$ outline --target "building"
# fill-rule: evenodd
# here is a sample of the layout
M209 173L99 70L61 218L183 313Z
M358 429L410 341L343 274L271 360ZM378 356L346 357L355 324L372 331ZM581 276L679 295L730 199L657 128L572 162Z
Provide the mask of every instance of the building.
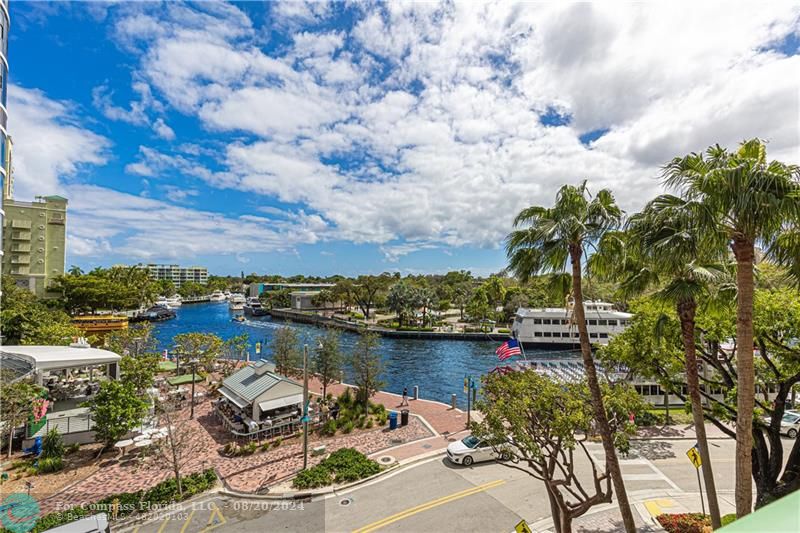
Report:
M249 296L256 297L263 293L288 289L295 291L320 291L324 289L330 289L336 285L332 283L254 283L249 285Z
M1 200L6 197L6 189L10 190L11 160L11 140L7 132L7 89L9 65L7 60L8 42L8 33L10 25L10 19L8 9L8 0L0 0L0 120L0 190L2 194ZM2 264L4 249L2 231L4 224L4 213L2 202L0 200L0 264Z
M572 311L564 308L553 308L537 309L519 308L516 314L512 329L515 338L519 340L525 347L559 346L564 347L574 347L579 345L579 340L577 328L573 321ZM613 310L611 303L587 301L584 305L586 322L591 344L606 344L612 336L623 331L628 325L633 315Z
M31 203L3 197L3 254L2 273L15 279L18 286L25 287L40 297L47 297L49 287L56 277L63 275L65 270L67 199L59 196L38 197ZM13 178L5 176L9 182Z
M182 283L191 282L197 283L205 285L208 281L208 272L207 268L198 266L186 267L181 267L176 264L147 264L151 280L167 280L172 282L176 288L181 286Z

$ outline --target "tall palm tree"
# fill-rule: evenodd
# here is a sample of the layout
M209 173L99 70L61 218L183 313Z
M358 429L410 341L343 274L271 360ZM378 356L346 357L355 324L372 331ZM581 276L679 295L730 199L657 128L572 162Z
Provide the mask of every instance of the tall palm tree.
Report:
M631 533L636 531L615 448L612 434L604 406L586 324L582 292L582 259L585 255L586 247L594 245L605 233L619 226L622 214L610 191L603 189L592 199L584 182L578 186L564 185L557 194L555 205L550 208L535 206L525 209L519 213L514 222L516 230L509 234L506 240L506 249L510 268L523 283L533 276L539 274L571 272L574 307L573 316L579 333L582 356L591 397L595 421L601 436L606 458L607 470L611 476L626 531Z
M667 185L678 189L708 241L720 247L730 246L736 261L737 307L736 346L737 383L736 456L736 514L740 517L752 512L752 438L755 385L753 354L753 307L755 248L757 244L769 252L774 249L777 237L790 225L800 222L800 167L767 160L765 143L758 138L742 142L736 151L731 152L717 145L708 148L705 153L693 153L673 160L663 168L663 176ZM776 258L785 259L787 254L784 249Z
M709 504L712 527L721 528L720 513L706 434L696 354L696 314L700 302L710 303L720 294L718 282L725 279L726 270L719 249L705 247L705 241L683 200L674 196L662 195L650 202L642 212L629 218L625 232L609 232L601 239L597 252L589 260L589 271L604 278L619 280L622 294L628 297L654 289L652 296L673 306L680 322L685 356L685 374Z

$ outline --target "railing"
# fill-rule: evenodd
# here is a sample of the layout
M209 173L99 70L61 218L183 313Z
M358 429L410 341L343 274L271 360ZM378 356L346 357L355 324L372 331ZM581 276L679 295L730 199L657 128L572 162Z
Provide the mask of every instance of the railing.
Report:
M214 412L220 419L224 427L236 438L244 438L255 439L270 438L277 435L291 435L298 431L302 426L302 419L298 417L285 420L271 426L253 431L240 431L236 429L237 425L244 424L231 421L226 415L221 412L218 406L215 406ZM319 419L308 424L310 428L317 428L321 423Z
M59 418L48 418L46 423L35 432L31 433L31 426L26 426L26 434L28 438L32 438L36 436L43 436L52 429L56 429L61 435L72 433L87 431L91 430L94 426L90 413Z

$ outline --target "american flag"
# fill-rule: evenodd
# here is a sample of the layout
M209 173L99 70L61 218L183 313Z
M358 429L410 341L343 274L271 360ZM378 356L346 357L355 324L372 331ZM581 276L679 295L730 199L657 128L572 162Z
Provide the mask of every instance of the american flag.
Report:
M516 339L510 339L503 343L496 351L499 360L502 361L506 360L511 357L517 355L521 355L521 349L519 343Z

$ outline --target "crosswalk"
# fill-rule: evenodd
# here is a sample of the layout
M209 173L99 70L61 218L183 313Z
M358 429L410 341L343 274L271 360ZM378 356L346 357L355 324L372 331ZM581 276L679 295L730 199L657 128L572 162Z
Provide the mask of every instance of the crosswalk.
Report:
M150 520L140 525L124 528L117 530L127 533L204 533L209 532L225 524L227 521L220 507L214 500L187 504L180 509L160 514L154 513Z

